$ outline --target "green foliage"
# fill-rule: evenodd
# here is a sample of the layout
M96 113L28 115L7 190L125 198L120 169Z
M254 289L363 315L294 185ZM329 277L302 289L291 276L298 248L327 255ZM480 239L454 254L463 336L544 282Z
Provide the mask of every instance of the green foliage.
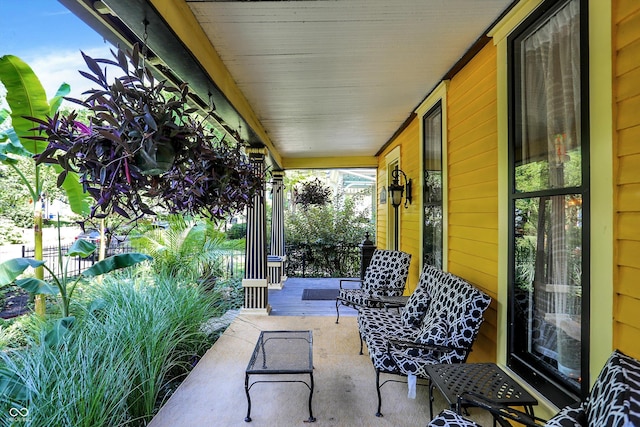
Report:
M44 90L38 78L30 67L18 57L11 55L0 56L0 80L7 90L6 100L11 110L10 115L5 112L0 116L0 123L4 122L10 117L12 127L0 133L0 161L14 170L29 193L31 201L37 201L44 192L44 176L40 176L41 167L32 166L33 174L23 172L24 168L19 168L18 161L20 157L29 159L30 164L35 165L33 156L42 153L47 146L46 142L37 139L39 132L35 128L34 120L42 120L56 112L63 97L69 93L70 89L69 84L62 84L54 97L48 101ZM88 212L89 208L85 196L79 183L77 175L71 174L59 182L59 186L63 187L68 196L73 211L79 214Z
M0 245L11 244L15 244L22 243L22 233L18 230L18 226L15 222L10 219L0 217Z
M234 240L240 239L244 239L246 236L247 224L245 223L236 223L231 226L229 230L227 230L226 235L227 239Z
M26 339L26 348L5 349L0 355L0 425L11 425L15 420L9 416L9 408L28 408L27 426L87 426L146 425L168 396L167 391L175 388L175 382L181 380L212 342L200 326L211 317L222 314L218 308L222 297L219 292L204 292L201 287L170 277L151 277L124 269L119 275L106 276L102 284L96 283L91 288L91 300L102 301L100 309L88 310L76 320L71 332L55 352L47 345L44 338L50 326L40 324L27 328L32 332ZM4 341L14 342L19 341L14 337Z
M332 244L342 243L357 244L361 243L367 231L373 237L374 233L374 227L368 216L366 211L356 211L356 198L348 197L343 202L322 206L311 206L305 210L289 213L285 217L285 241L289 244L311 243Z
M189 220L177 215L168 216L169 225L167 229L160 228L152 230L139 237L132 240L133 246L143 252L150 254L153 258L153 269L160 274L176 277L182 277L191 280L210 281L222 275L221 256L231 250L245 249L242 243L225 240L224 234L216 230L212 222L206 219L198 220Z
M77 239L67 252L64 262L64 269L60 268L63 275L59 276L42 261L29 258L17 258L8 260L0 264L0 287L14 283L18 286L33 294L45 294L54 295L60 293L60 306L63 318L68 318L71 299L78 283L86 278L99 276L116 270L132 266L141 262L152 259L148 255L139 253L128 253L114 255L96 263L76 277L72 278L68 273L68 265L72 257L87 258L97 250L95 245L83 239ZM50 274L52 278L51 284L35 277L18 278L30 267L34 269L43 266ZM63 258L60 252L59 257L61 265L63 262Z
M36 172L35 163L31 157L17 157L15 161L15 168L8 165L0 164L0 187L3 191L0 200L0 216L12 220L21 228L29 228L33 227L34 206L32 196L26 182L32 183L36 181ZM40 167L37 172L38 178L41 183L41 191L48 202L59 200L68 203L67 194L56 185L57 173L53 167Z

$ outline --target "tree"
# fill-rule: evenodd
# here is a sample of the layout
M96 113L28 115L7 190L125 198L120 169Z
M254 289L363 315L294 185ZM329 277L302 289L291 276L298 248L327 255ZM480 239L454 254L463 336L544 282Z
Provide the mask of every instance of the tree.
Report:
M42 173L42 166L33 161L28 162L33 174L27 174L18 166L20 158L32 159L46 148L46 143L32 139L38 136L38 131L34 129L33 117L42 120L57 111L65 95L70 92L69 84L62 84L54 97L49 102L41 83L31 68L17 56L9 55L0 57L0 80L7 90L6 101L11 111L4 109L0 111L0 124L5 124L4 130L0 135L0 162L14 170L29 193L33 204L35 255L36 260L42 260L42 229L43 223L42 212L38 203L44 192L44 177ZM72 210L78 214L88 213L89 207L76 174L70 174L56 183L66 191ZM36 295L36 312L43 316L45 312L45 302L44 295ZM44 275L43 269L40 265L35 271L37 279L43 279ZM11 120L11 127L5 126L9 116Z

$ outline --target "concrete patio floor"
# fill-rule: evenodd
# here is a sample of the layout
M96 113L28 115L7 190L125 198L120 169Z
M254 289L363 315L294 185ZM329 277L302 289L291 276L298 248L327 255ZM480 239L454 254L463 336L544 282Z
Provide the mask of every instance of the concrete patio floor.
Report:
M428 387L418 387L416 399L408 399L406 384L389 383L382 387L382 419L375 416L377 402L374 370L368 355L359 355L359 342L355 315L342 317L339 325L332 316L261 316L240 314L231 324L162 408L148 426L156 427L227 426L292 426L305 424L308 417L308 389L300 383L267 383L255 385L251 390L252 406L252 423L245 423L247 403L244 387L244 373L260 331L265 330L313 330L314 387L313 412L317 420L314 424L319 426L425 426L429 423ZM492 422L485 412L475 411L470 417L485 426L491 426ZM445 407L444 399L435 391L434 413L438 412Z

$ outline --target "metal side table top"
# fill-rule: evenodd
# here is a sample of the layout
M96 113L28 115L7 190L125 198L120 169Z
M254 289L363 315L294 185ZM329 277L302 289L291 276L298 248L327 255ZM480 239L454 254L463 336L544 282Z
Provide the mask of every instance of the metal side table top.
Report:
M476 393L498 403L509 406L524 406L527 412L533 415L533 405L537 405L538 401L497 365L493 363L464 363L462 364L440 364L429 366L426 369L431 381L429 394L430 406L430 416L433 417L432 405L433 399L432 391L434 386L438 388L453 410L457 405L458 396L465 392Z

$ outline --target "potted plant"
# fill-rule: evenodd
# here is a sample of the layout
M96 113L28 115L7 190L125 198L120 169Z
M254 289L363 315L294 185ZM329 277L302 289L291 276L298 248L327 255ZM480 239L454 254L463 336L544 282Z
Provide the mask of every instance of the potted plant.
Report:
M175 88L155 79L150 70L144 67L138 46L134 45L132 52L112 52L114 59L94 59L82 53L90 72L81 71L82 75L99 86L89 91L85 100L67 99L89 109L90 123L80 123L75 112L64 116L57 113L45 120L32 118L38 124L41 135L33 138L48 142L47 148L37 157L37 162L59 164L63 169L59 177L61 181L69 172L77 172L83 187L96 202L90 213L94 217L103 217L113 212L133 220L145 214L155 214L146 198L155 199L171 213L186 213L203 214L213 219L222 219L243 209L262 188L262 177L257 175L244 154L242 143L229 143L217 137L202 121L195 120L194 111L186 104L189 93L187 83ZM124 75L108 82L106 65L121 70Z

